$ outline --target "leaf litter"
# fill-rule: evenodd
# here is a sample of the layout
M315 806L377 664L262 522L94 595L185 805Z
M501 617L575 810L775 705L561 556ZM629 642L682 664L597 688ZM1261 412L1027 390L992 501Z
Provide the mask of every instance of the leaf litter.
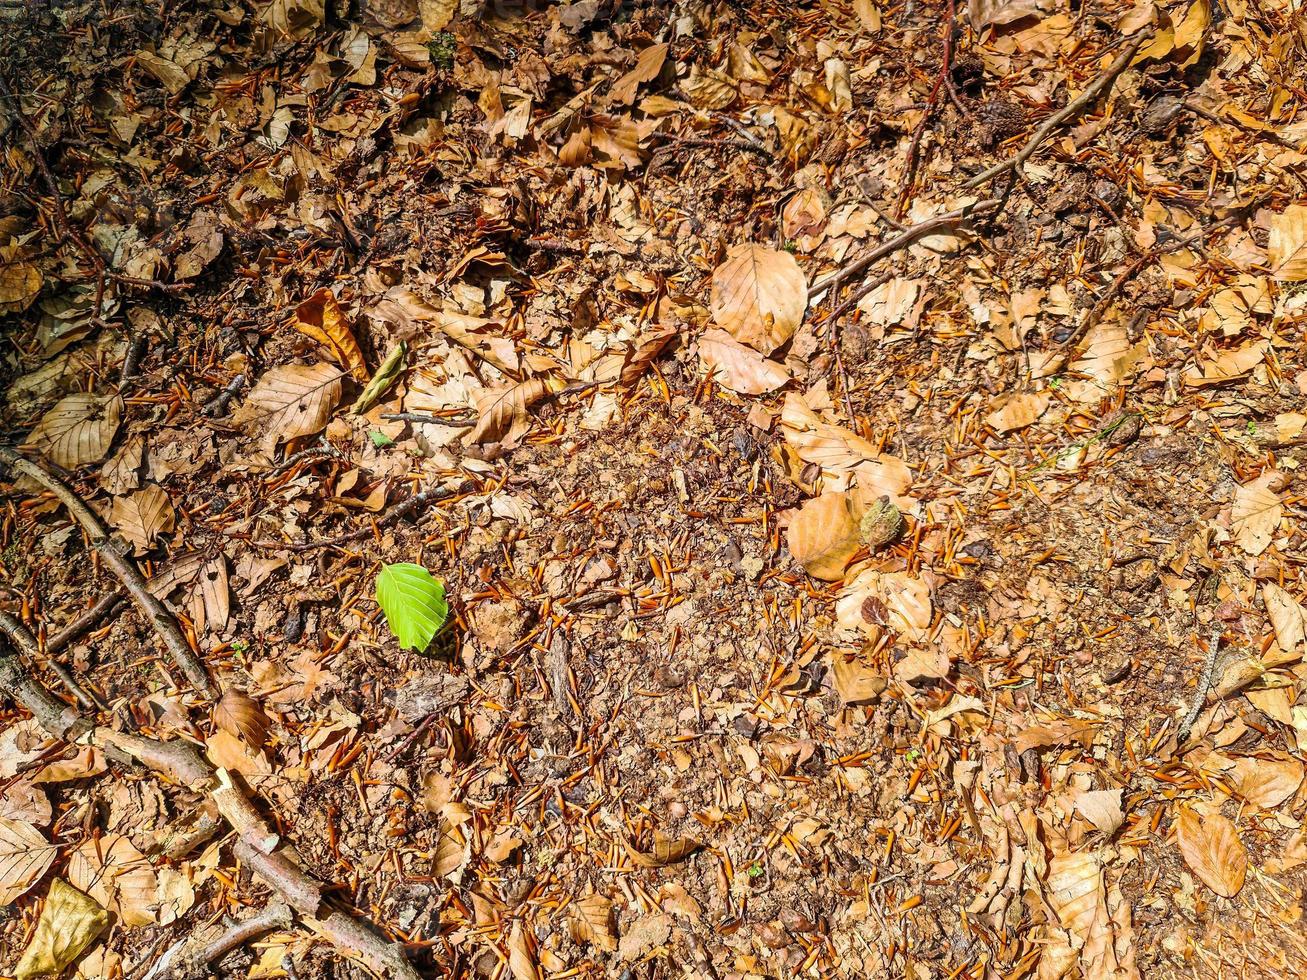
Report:
M89 4L2 6L0 285L10 442L67 483L116 536L90 548L62 500L17 472L7 476L0 625L33 676L102 722L203 750L210 764L258 795L262 812L338 897L432 975L749 977L1285 975L1307 958L1298 897L1307 881L1301 404L1307 372L1296 334L1307 319L1307 105L1290 72L1307 54L1294 3L971 3L905 7L841 0L810 10L755 3L514 5L394 0L339 11L302 0L230 7L121 5L109 23ZM8 701L0 718L0 891L18 912L0 943L1 964L20 975L117 975L164 947L218 938L221 912L271 901L194 786L138 779L95 745L65 745ZM305 910L232 955L250 976L335 976L331 934ZM212 699L179 674L110 572L105 547L138 567L222 692ZM392 568L422 569L423 615L410 622L374 586Z

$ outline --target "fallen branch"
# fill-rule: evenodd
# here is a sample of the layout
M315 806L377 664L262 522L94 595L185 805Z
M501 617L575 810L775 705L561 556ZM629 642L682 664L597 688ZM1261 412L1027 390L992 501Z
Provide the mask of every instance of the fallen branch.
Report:
M103 524L78 493L48 472L45 468L27 459L10 447L0 447L0 460L12 470L33 480L52 492L64 505L89 538L92 546L102 557L139 608L162 638L174 661L195 688L215 700L219 692L170 611L149 589L146 580L133 561L116 547Z
M6 611L0 609L0 630L7 634L30 663L40 663L42 659L40 645L36 638L19 619ZM101 707L91 695L86 692L67 669L52 658L47 646L45 659L51 671L82 706L90 710L96 710Z
M1131 62L1142 45L1151 38L1151 34L1142 34L1132 41L1115 61L1078 96L1061 109L1049 116L1037 129L1033 135L1015 156L994 165L967 181L963 186L967 189L975 189L987 183L1001 174L1019 168L1055 130L1096 100L1100 95L1110 88L1117 78Z
M244 385L247 377L244 373L238 373L227 385L226 387L201 407L200 413L207 417L216 417L226 410L231 401Z
M359 959L368 969L393 980L418 980L419 976L398 945L387 941L350 913L328 906L323 897L324 886L302 870L287 855L287 849L276 850L281 840L262 817L250 796L225 770L213 767L193 744L181 740L163 741L99 726L53 696L13 654L0 654L0 688L25 707L49 734L68 742L99 747L107 753L122 753L167 780L207 796L220 815L238 836L234 854L296 911L307 925L343 953Z
M208 966L220 960L234 949L269 932L288 930L292 924L291 908L283 901L277 900L258 913L232 925L222 935L211 941L203 943L190 938L178 942L157 959L141 980L197 980L206 975Z
M465 481L452 488L434 487L415 494L391 506L368 527L323 540L297 543L262 540L251 541L252 546L260 548L301 552L325 548L337 547L366 539L382 527L416 510L426 504L470 492L475 488L471 481Z
M997 208L1001 202L997 199L988 199L939 215L934 216L903 229L899 234L879 244L866 253L850 261L835 271L819 279L808 289L808 298L810 302L832 284L862 273L877 261L902 249L918 239L939 231L959 225L975 217L981 216Z
M115 589L97 601L94 605L57 633L46 639L45 650L47 655L52 655L61 651L71 643L96 627L122 605L126 598L122 590Z

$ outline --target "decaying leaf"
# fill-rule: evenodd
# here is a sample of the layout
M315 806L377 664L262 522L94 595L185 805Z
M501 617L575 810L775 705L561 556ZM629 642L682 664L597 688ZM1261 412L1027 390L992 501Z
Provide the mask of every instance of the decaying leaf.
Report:
M1180 851L1187 865L1202 882L1218 894L1228 898L1238 893L1242 887L1247 869L1247 853L1232 822L1219 813L1200 814L1191 807L1185 806L1180 809L1176 819L1176 836Z
M1249 555L1260 555L1270 543L1282 519L1283 511L1282 501L1278 491L1283 482L1283 475L1274 471L1268 471L1250 483L1238 486L1235 491L1231 512L1232 529L1236 541Z
M927 639L934 616L930 588L922 579L902 572L883 572L870 568L865 568L846 581L836 601L836 617L841 627L868 633L880 628L894 631L910 642L923 642Z
M1122 943L1129 930L1129 906L1125 906L1124 914L1114 912L1124 903L1113 901L1114 910L1109 911L1109 898L1099 857L1088 851L1056 854L1048 863L1045 893L1062 927L1068 933L1070 950L1078 956L1081 973L1086 977L1136 978L1138 974L1133 965L1133 954L1128 942Z
M617 939L613 924L613 904L611 900L595 892L582 897L573 903L575 913L571 919L571 930L574 941L589 943L601 951L612 952L617 949Z
M138 555L151 549L160 535L171 532L175 528L176 515L169 496L160 486L152 485L136 493L114 498L110 511L109 522L135 549Z
M1277 643L1282 650L1289 653L1302 651L1307 640L1307 610L1287 590L1272 582L1262 583L1262 595L1268 617L1274 629Z
M3 253L0 253L0 315L20 313L27 309L40 293L44 278L37 266L21 261L3 259Z
M766 355L788 341L794 334L802 320L807 306L807 282L793 255L753 243L745 243L731 248L725 261L713 272L711 308L715 323L737 340Z
M659 355L680 333L674 325L659 326L640 336L625 355L620 375L620 383L625 386L634 385Z
M649 868L663 867L683 860L692 855L702 847L701 843L689 838L669 838L655 832L650 848L645 851L629 841L624 841L625 850L633 863L640 867Z
M815 464L821 471L823 489L844 490L855 484L872 497L887 496L906 511L908 502L902 498L912 484L911 472L902 460L879 452L870 442L846 428L823 421L797 393L786 395L781 418L782 429L786 441L804 462Z
M996 400L985 420L995 431L1004 434L1028 426L1040 418L1048 408L1052 397L1048 391L1013 393Z
M341 367L348 371L359 384L367 384L370 376L363 354L336 297L328 289L322 289L296 307L293 326L322 345Z
M62 399L44 415L29 435L24 445L40 452L51 462L62 468L72 470L104 458L120 425L123 408L122 398L115 396L102 397L87 393L69 395Z
M45 873L57 854L57 847L49 842L43 835L28 823L14 819L0 818L0 906L10 905L36 883Z
M705 332L699 339L698 349L707 374L724 387L742 394L759 395L775 390L793 379L787 367L765 357L756 350L738 342L722 329L712 329Z
M529 409L548 395L562 389L563 385L554 379L534 377L504 387L483 392L477 397L478 420L465 439L467 445L498 442L508 445L517 444L530 426Z
M514 980L541 980L540 970L521 918L514 921L508 940L509 970Z
M120 495L139 488L141 484L141 469L145 456L145 441L143 436L135 435L127 438L118 452L104 463L99 480L101 487L109 493L115 495Z
M271 454L281 442L319 432L327 423L341 396L343 373L330 364L320 363L313 365L290 364L273 368L263 375L233 416L233 422L259 437L262 448Z
M16 980L28 980L39 977L57 977L106 929L110 921L110 915L90 897L60 879L54 879L32 939L15 969Z
M1122 805L1122 792L1119 788L1109 790L1086 790L1075 793L1072 799L1075 809L1101 832L1111 835L1120 827L1124 820Z

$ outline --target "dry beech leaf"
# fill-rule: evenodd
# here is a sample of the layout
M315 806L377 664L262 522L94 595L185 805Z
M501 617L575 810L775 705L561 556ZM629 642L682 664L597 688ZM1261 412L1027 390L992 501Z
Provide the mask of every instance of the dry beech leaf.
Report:
M359 384L366 384L371 377L361 350L336 297L324 287L296 308L293 326L322 345L341 367L347 370Z
M901 497L912 486L911 472L903 461L895 457L879 453L870 442L844 427L824 422L797 393L790 393L786 397L782 410L781 425L786 442L804 462L813 463L821 469L824 490L845 490L855 483L871 497L887 496L902 507Z
M254 750L261 750L266 743L271 720L258 701L236 688L228 687L214 709L213 715L215 724L224 731L240 737Z
M1084 977L1138 978L1129 944L1129 922L1128 905L1123 913L1116 912L1122 904L1115 893L1111 896L1113 911L1109 911L1109 896L1105 887L1101 864L1097 856L1090 852L1058 853L1048 863L1045 887L1048 900L1062 926L1073 939L1072 949L1079 951L1079 969Z
M1270 809L1280 805L1296 793L1304 778L1304 765L1292 757L1274 758L1253 758L1243 757L1235 760L1227 775L1231 788L1239 797L1262 809Z
M1246 851L1232 822L1219 813L1200 815L1190 807L1182 807L1176 820L1176 832L1179 849L1187 865L1202 882L1219 895L1229 898L1238 893L1243 885L1248 863Z
M139 434L127 438L120 450L103 465L99 479L100 486L112 495L120 495L139 488L141 484L141 471L145 454L145 438Z
M158 880L152 865L128 838L119 834L110 834L96 840L88 840L70 855L67 873L71 882L105 908L117 913L123 925L137 927L156 923L158 909L157 894Z
M109 515L109 522L135 549L136 554L142 554L152 548L159 535L171 532L175 529L176 513L167 494L161 487L152 485L136 493L114 498Z
M220 634L226 627L230 613L230 591L228 571L225 556L219 555L204 565L200 570L190 596L189 610L197 635L202 635L207 629Z
M793 379L787 367L765 357L754 349L738 342L723 330L713 329L705 332L699 340L698 350L707 374L724 387L741 394L758 395L774 391Z
M54 879L32 939L15 969L14 976L19 980L41 977L57 977L106 929L110 921L110 915L90 897L60 879Z
M1047 392L1019 392L1002 397L995 402L985 420L997 433L1004 434L1030 425L1041 417L1047 410L1051 401L1051 395Z
M1236 487L1231 512L1232 528L1236 542L1250 555L1259 555L1268 547L1282 519L1283 511L1281 496L1271 488L1280 486L1283 478L1279 472L1268 471L1252 482Z
M1075 809L1097 829L1106 834L1111 835L1120 827L1124 820L1122 805L1122 792L1119 788L1110 790L1086 790L1075 793L1072 798Z
M661 326L641 335L628 350L625 355L620 374L621 385L629 386L638 381L654 361L679 333L675 326Z
M37 450L53 463L65 469L74 470L86 464L99 461L106 455L120 424L123 407L123 400L117 396L101 397L87 392L64 397L43 416L28 437L24 445Z
M739 341L766 355L788 341L801 323L807 306L807 282L793 254L754 243L745 243L731 248L725 261L715 269L712 279L711 310L716 324Z
M826 493L805 502L790 520L787 542L790 553L813 578L831 582L843 580L848 562L861 549L860 517L853 494L842 491Z
M1307 205L1293 204L1282 213L1271 217L1268 244L1268 264L1275 278L1282 281L1298 282L1307 281Z
M628 105L634 100L640 83L652 81L661 73L670 45L666 43L651 44L640 52L635 67L615 82L610 91L610 96L614 102Z
M43 876L57 854L57 848L32 826L24 821L0 818L0 907L11 905Z
M623 842L629 858L638 866L646 868L656 868L679 862L699 850L702 845L691 838L667 838L655 832L652 847L647 851L641 850L627 840Z
M442 31L450 23L459 7L458 0L419 0L419 8L422 24L425 30L432 32Z
M1302 650L1307 639L1307 610L1286 590L1276 584L1267 582L1262 584L1262 594L1267 613L1276 635L1276 640L1281 650L1290 653Z
M0 315L20 313L27 309L39 294L43 283L43 277L38 268L30 263L19 261L7 261L0 265Z
M573 941L589 943L601 951L610 952L616 951L618 946L617 938L613 926L613 902L600 894L589 894L574 902L575 914L571 920Z
M833 684L836 692L844 705L855 705L871 703L879 698L888 685L888 678L871 667L860 653L834 650L830 654Z
M934 615L930 587L922 580L903 572L885 572L865 568L845 583L836 601L836 619L842 627L870 633L882 628L898 633L909 642L919 643L927 641Z
M300 437L317 433L325 426L341 398L343 373L331 364L319 363L314 365L291 364L272 368L262 376L233 416L233 423L260 437L261 447L268 453L274 452L278 444Z
M552 379L536 377L495 389L482 392L477 397L478 420L464 440L467 445L499 442L508 446L515 445L526 432L530 424L529 409L548 395L561 389L562 384Z
M508 940L509 968L514 980L542 980L536 958L532 951L522 919L515 920Z

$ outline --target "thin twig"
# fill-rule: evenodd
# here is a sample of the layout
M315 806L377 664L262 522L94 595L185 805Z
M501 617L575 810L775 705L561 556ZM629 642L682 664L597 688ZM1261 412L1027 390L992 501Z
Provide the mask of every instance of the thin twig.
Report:
M46 640L45 649L48 656L60 652L72 642L98 626L100 622L107 618L125 602L125 596L122 590L116 589L103 597L90 608L61 630Z
M452 488L440 486L421 491L391 506L368 527L323 540L297 543L265 540L255 540L250 543L257 548L302 552L324 548L338 547L366 539L382 527L418 509L426 504L470 492L475 486L469 481L465 481Z
M413 412L383 413L381 419L391 421L401 421L411 423L466 427L472 426L476 420L476 415L468 415L452 417Z
M246 374L238 373L227 385L226 387L201 407L200 413L208 417L216 417L225 411L231 401L244 385L246 381Z
M35 481L53 493L64 505L89 538L90 542L119 580L163 640L175 662L197 690L214 699L220 693L170 611L150 590L146 580L130 557L116 547L103 523L76 491L55 477L43 467L25 458L9 447L0 447L0 460L12 470Z
M1106 71L1101 74L1078 96L1061 109L1049 116L1016 155L992 166L963 184L965 189L975 189L987 183L1000 174L1019 168L1055 130L1093 102L1110 87L1130 63L1141 46L1151 38L1151 34L1142 34L1131 42Z
M922 237L963 223L973 218L982 216L998 207L1000 202L996 199L988 199L939 215L933 216L904 229L897 235L881 243L862 255L846 263L838 269L816 281L808 290L809 301L824 292L831 284L862 273L877 261L900 250Z
M1202 671L1191 703L1177 731L1177 743L1182 745L1187 741L1194 724L1206 702L1207 695L1210 689L1223 629L1217 625L1209 641Z
M17 617L4 610L0 610L0 631L8 635L12 642L31 663L39 664L43 659L38 640ZM81 686L67 669L52 658L47 648L45 658L51 671L82 706L90 710L97 710L102 706L87 692Z
M910 200L915 183L920 156L920 146L925 130L934 116L938 105L939 96L951 69L952 59L952 36L956 17L955 0L947 0L947 16L943 30L943 50L940 67L928 97L922 116L914 130L910 142L904 184L898 200L898 217L902 217Z
M178 942L155 961L141 980L196 980L206 974L208 966L220 960L234 949L269 932L289 930L293 921L291 909L284 901L276 900L259 913L233 924L219 937L206 943L199 942L193 937Z
M339 460L347 460L346 455L329 443L310 447L295 453L285 459L266 474L264 480L271 480L294 467L303 461L316 457L333 458Z

